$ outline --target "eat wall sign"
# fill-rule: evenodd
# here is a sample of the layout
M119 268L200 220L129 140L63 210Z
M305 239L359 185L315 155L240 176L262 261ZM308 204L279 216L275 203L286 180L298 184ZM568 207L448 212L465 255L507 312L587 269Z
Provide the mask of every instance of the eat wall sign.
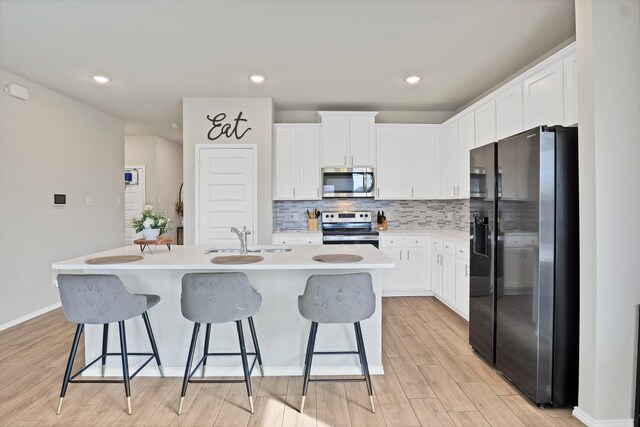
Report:
M208 114L206 119L211 122L212 126L208 132L207 136L209 140L216 140L224 135L228 138L234 137L239 141L248 132L253 128L246 126L247 120L242 117L243 112L239 112L236 118L232 120L227 120L227 115L224 113L220 113L212 117Z

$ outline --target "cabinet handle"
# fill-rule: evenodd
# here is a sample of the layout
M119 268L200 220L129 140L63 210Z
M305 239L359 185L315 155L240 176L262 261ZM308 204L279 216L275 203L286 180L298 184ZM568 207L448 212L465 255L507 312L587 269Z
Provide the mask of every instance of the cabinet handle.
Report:
M379 192L380 194L379 188L378 186L377 191L377 197L379 197Z
M351 165L354 165L354 157L355 156L351 155Z
M469 265L467 264L465 264L465 277L469 277Z
M347 163L347 155L345 155L344 158L344 164L346 167Z
M400 261L402 261L402 251L401 249L399 253L400 255Z
M410 250L407 250L407 261L411 260L410 259Z
M414 189L412 186L411 192L411 196L413 199L414 195Z
M297 197L296 196L296 192L294 187L293 189L293 198Z
M317 197L319 198L320 197L319 194L319 187L317 187Z
M455 197L456 193L456 188L457 187L453 186L453 194Z

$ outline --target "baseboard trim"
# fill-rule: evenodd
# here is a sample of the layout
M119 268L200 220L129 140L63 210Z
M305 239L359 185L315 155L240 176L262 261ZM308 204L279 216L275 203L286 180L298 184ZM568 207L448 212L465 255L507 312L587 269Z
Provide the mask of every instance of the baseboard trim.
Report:
M0 325L0 331L4 330L17 325L24 322L41 315L58 308L61 307L61 302L56 303L51 305L13 320L6 323Z
M360 367L352 366L320 366L312 368L312 375L330 376L361 375ZM302 376L302 366L296 366L270 367L265 366L265 376ZM241 367L226 368L222 367L208 366L206 371L207 376L216 377L232 377L243 376L243 372ZM164 372L166 377L184 377L184 367L163 367ZM139 373L139 376L149 376L156 377L160 376L158 368L150 364ZM122 376L122 367L108 366L105 371L105 376ZM83 376L101 376L101 367L96 365L84 371ZM372 366L369 366L371 375L384 375L383 365ZM252 376L260 376L259 368L255 367ZM134 372L134 366L129 369ZM199 377L199 372L194 375Z
M633 427L633 419L606 420L597 420L593 418L581 409L579 407L575 407L572 413L573 416L589 427Z
M398 290L392 289L394 290L382 290L382 297L400 297L421 296L434 296L433 292L429 290L403 289Z

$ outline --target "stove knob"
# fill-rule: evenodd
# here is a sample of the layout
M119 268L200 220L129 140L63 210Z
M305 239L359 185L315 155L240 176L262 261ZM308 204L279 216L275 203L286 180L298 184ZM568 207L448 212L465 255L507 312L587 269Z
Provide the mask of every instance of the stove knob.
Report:
M360 214L361 219L363 216L363 214Z
M329 217L334 218L334 215L333 214Z
M367 218L370 216L367 214L364 215L366 219Z

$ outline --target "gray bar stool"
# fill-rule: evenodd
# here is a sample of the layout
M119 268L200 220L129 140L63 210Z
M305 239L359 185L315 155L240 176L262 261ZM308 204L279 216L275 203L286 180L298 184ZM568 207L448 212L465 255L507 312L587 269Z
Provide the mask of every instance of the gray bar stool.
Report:
M231 383L244 382L246 386L251 413L254 413L250 375L257 360L259 364L262 376L264 376L262 361L252 316L258 312L263 298L250 284L246 275L238 272L229 273L190 273L183 276L182 283L181 306L183 317L195 323L186 365L178 411L180 416L188 383ZM244 380L221 380L191 379L195 373L202 364L202 377L204 377L208 356L230 356L236 355L241 356L244 375ZM211 328L211 323L226 323L235 321L239 341L240 353L209 353L209 347ZM192 370L192 366L200 325L206 323L206 331L203 356ZM255 352L246 352L242 321L247 318ZM247 361L247 355L255 356L250 368Z
M64 314L69 321L77 324L75 335L66 369L59 401L56 413L60 413L63 401L69 383L124 383L128 414L131 415L130 380L136 376L149 362L155 358L162 377L164 377L162 366L147 311L161 301L158 295L130 294L117 275L75 275L59 274L57 277L60 296ZM103 331L102 354L73 375L72 370L81 335L85 324L103 324ZM127 349L125 329L125 320L131 319L138 316L142 316L152 348L152 353L128 353ZM104 377L106 360L107 356L122 356L123 380L75 380L75 378L100 359L102 363L102 377ZM118 322L120 337L121 353L107 353L107 346L109 323ZM128 356L150 356L131 376L129 373Z
M312 275L307 281L304 294L298 297L298 305L300 314L306 319L311 321L311 325L304 365L304 377L300 413L303 412L309 381L365 381L370 399L371 409L375 414L373 393L360 322L372 316L375 310L375 295L373 291L372 279L369 273L356 273L354 274L324 275ZM364 378L350 379L310 379L313 356L329 354L358 354ZM354 323L357 351L330 351L314 352L315 341L319 323Z

